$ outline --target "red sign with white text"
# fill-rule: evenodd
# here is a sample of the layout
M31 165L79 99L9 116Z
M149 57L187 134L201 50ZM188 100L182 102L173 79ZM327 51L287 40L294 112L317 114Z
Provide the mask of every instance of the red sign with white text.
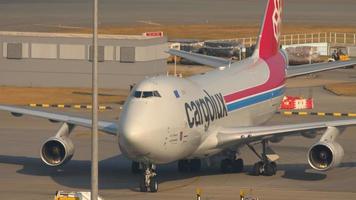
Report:
M163 35L163 32L147 32L143 33L144 36L149 37L163 37L164 33Z

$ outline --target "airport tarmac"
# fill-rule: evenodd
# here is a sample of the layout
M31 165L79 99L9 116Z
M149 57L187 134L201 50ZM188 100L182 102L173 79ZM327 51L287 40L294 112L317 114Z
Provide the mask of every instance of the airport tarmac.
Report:
M252 164L258 160L248 148L243 148L241 152L246 164L245 172L237 174L221 174L218 165L203 168L201 172L194 174L184 174L178 173L176 163L165 165L158 167L160 186L158 193L138 193L138 184L139 176L130 173L130 161L120 155L116 137L100 134L100 165L99 180L100 194L106 199L194 199L196 187L202 188L202 200L225 199L237 199L241 188L251 188L253 194L263 200L306 199L356 199L356 127L350 127L336 140L345 148L345 156L340 167L324 173L311 170L307 163L306 153L309 147L319 140L294 137L287 138L280 143L271 145L281 157L278 162L279 168L276 176L270 177L261 176L257 177L249 175L248 172ZM60 169L56 170L47 167L42 164L39 157L39 148L46 139L54 135L59 125L46 120L29 117L15 118L4 112L0 112L0 199L52 199L56 190L81 191L90 189L90 130L82 128L77 128L71 137L76 147L76 151L72 161ZM293 84L287 90L287 94L307 96L311 94L317 100L315 110L325 112L356 112L356 97L338 97L316 85L309 89L308 82L316 81L302 77L293 80ZM268 124L279 124L339 119L334 117L300 116L287 116L275 115ZM356 76L356 69L338 69L340 70L319 73L315 78L321 81L340 80L346 79L352 81ZM114 110L100 112L100 118L104 120L117 120L120 106L114 105ZM82 116L90 116L90 110L54 109L53 111L66 112Z

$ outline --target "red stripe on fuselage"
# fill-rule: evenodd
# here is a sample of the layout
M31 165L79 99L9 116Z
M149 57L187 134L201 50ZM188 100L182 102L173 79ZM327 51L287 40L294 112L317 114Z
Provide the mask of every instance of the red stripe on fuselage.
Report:
M263 84L255 87L250 88L231 94L224 96L224 99L226 103L232 102L242 98L267 91L278 87L284 84L285 82L285 66L286 64L284 58L279 51L276 55L264 60L267 64L269 69L269 77L267 81Z

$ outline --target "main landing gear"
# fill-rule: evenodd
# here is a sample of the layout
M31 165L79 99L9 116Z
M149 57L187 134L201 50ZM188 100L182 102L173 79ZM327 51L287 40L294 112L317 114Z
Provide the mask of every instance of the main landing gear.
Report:
M220 164L220 168L222 173L238 173L242 172L244 167L244 163L242 159L240 158L238 158L238 154L236 151L232 151L227 155L229 155L228 158L223 159Z
M258 162L254 164L251 174L257 176L261 175L268 176L272 176L276 174L277 170L277 165L275 162L271 162L268 158L266 152L267 146L268 144L266 140L262 140L262 153L261 155L256 151L254 147L249 144L247 146L259 157L261 161Z
M201 167L201 160L199 159L185 159L183 160L179 160L178 163L178 171L181 172L196 172L200 171Z
M142 172L141 168L140 167L140 163L135 161L132 161L131 166L131 172L134 174L138 174Z
M155 165L149 164L142 164L143 166L143 171L142 175L140 179L140 191L143 192L147 192L148 190L151 192L157 192L158 190L158 182L156 177L157 175L155 171Z

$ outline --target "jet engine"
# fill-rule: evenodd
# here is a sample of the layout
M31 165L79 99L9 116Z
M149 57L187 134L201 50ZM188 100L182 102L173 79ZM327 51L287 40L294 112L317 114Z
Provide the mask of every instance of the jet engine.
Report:
M312 146L309 150L308 153L308 161L311 167L319 171L326 171L333 168L338 166L341 162L342 159L344 155L344 151L340 144L337 143L333 141L320 141Z
M52 137L45 141L41 148L40 153L42 161L46 164L53 167L60 166L71 160L72 157L74 153L74 146L72 142L69 137L70 133L74 129L74 125L65 123L63 123L57 132L57 134L53 137Z
M273 137L268 140L273 143L279 143L280 142L285 138L281 137Z
M53 167L60 166L71 160L72 157L74 153L74 146L72 142L69 138L70 137L51 137L42 145L41 152L40 151L42 161L46 164Z

